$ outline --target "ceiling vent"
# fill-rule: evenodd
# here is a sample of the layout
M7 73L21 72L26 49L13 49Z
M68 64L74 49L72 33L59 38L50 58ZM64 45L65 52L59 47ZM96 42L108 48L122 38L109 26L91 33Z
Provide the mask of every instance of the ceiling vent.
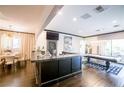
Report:
M118 24L113 26L115 28L120 26Z
M100 29L95 30L98 31L100 31Z
M83 15L82 14L81 18L86 19L90 18L91 16L91 15L87 13Z
M96 13L100 13L106 10L106 8L100 5L98 6L94 9Z

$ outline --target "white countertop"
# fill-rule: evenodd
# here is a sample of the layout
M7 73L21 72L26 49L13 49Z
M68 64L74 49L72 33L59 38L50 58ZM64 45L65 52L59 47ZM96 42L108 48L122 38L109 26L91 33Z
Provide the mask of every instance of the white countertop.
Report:
M44 61L54 59L64 58L69 57L78 56L82 56L79 54L68 54L70 55L65 55L53 56L52 57L48 56L44 56L38 57L36 56L32 57L31 61L33 62L38 61Z

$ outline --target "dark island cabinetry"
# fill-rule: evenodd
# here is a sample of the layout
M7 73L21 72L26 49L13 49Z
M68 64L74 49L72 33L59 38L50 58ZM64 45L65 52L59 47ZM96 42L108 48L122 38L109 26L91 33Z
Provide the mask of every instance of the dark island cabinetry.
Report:
M68 75L67 74L71 73L71 58L62 58L64 59L60 59L59 62L59 74L60 78L62 76Z
M74 56L64 57L66 56L62 57L64 56L60 57L47 59L44 59L32 60L33 63L36 63L35 67L37 70L37 77L38 81L37 79L39 86L40 86L50 83L54 81L57 81L66 77L69 77L76 74L81 73L81 56Z
M58 61L56 60L49 60L51 61L44 62L42 63L41 68L41 78L42 82L44 82L54 79L58 77Z
M72 60L72 72L75 72L80 70L81 68L81 60L82 60L80 56L75 56L77 57L73 57Z

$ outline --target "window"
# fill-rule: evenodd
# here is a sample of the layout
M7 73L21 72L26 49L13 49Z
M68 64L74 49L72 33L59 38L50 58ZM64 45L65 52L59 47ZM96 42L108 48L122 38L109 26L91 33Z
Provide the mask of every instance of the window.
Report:
M87 53L95 54L94 53L95 50L96 54L106 56L111 56L119 58L121 60L118 62L124 63L124 42L123 44L124 40L124 39L112 39L110 40L96 40L95 42L91 41L93 42L89 41L87 41L86 50L87 51L88 51L90 48L91 52L86 52ZM98 43L99 44L96 43L97 41ZM97 51L98 49L98 53Z
M20 38L18 37L14 37L13 40L13 47L12 45L13 49L19 49L20 47Z
M19 37L13 37L12 44L12 48L13 52L17 53L20 52L21 44L21 38Z
M3 50L5 51L6 50L11 50L13 52L19 52L21 45L21 38L16 36L11 36L7 34L3 34L2 37L1 41Z
M114 39L116 40L112 40L112 56L116 57L120 57L120 62L123 63L124 63L124 45L123 41L124 43L124 39Z
M111 40L99 40L99 54L102 55L107 56L111 56L112 52L111 54L112 51L111 50L112 45L111 44Z
M11 46L12 38L5 34L2 36L1 43L2 41L2 45L4 49L4 50L9 49L11 49Z

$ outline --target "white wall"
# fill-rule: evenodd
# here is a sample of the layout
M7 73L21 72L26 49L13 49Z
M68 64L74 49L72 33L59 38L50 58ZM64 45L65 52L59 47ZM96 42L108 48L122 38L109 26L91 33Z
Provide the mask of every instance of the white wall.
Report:
M84 42L83 38L78 37L69 35L61 34L59 34L59 40L57 42L57 48L58 54L64 50L64 36L71 36L72 38L72 51L70 52L79 53L84 53L85 49L84 51L85 47L85 43L84 45L83 40ZM44 45L46 51L47 46L46 35L46 31L44 31L42 32L41 33L37 39L36 44L36 49L38 47L42 48Z
M72 37L72 51L69 52L80 53L80 49L81 47L80 42L84 39L79 37L69 35L61 34L59 34L58 48L58 52L62 52L64 49L64 36L68 36Z
M44 45L45 51L46 49L47 45L46 40L46 31L42 31L38 37L37 36L36 43L36 50L38 46L39 47L40 47L41 50Z

